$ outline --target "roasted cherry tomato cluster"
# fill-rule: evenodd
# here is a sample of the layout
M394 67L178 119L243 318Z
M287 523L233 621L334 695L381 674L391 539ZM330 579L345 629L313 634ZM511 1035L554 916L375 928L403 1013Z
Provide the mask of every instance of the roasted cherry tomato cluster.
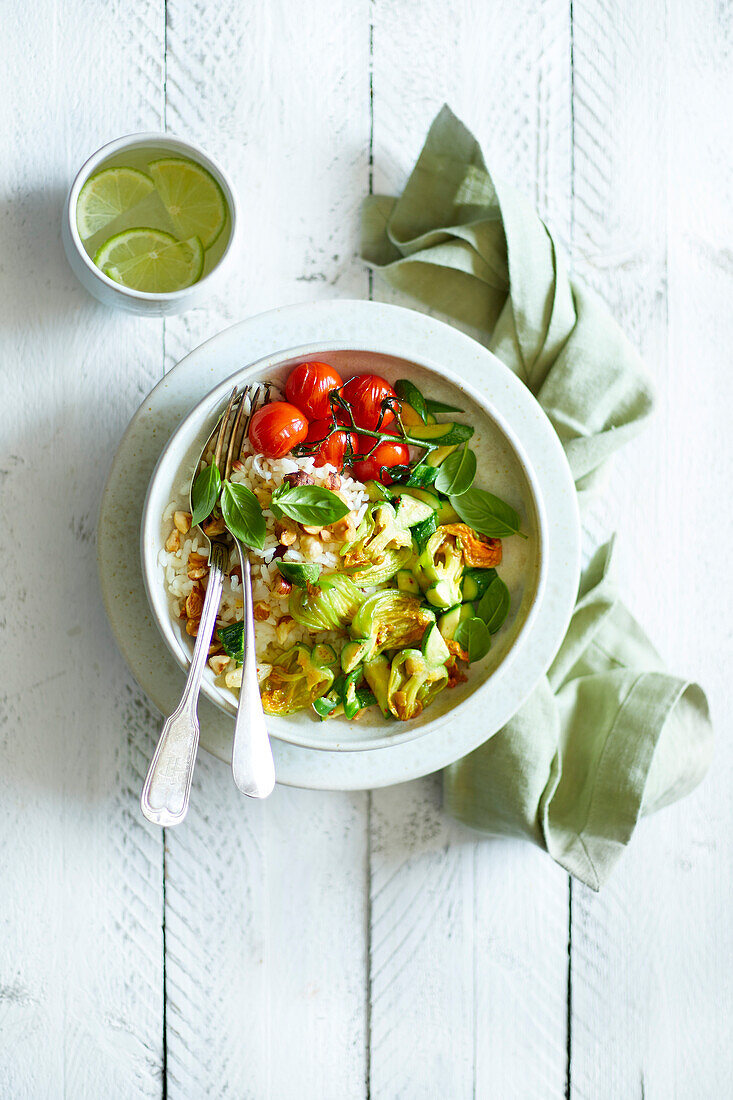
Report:
M340 471L345 463L351 465L355 476L361 480L378 479L390 484L389 468L409 463L409 448L389 426L395 419L394 408L398 407L398 396L386 380L374 374L357 375L344 382L336 370L327 363L312 361L299 364L291 371L285 387L286 401L271 402L255 412L250 423L249 439L256 450L270 458L284 457L300 444L305 444L308 452L314 456L316 466L330 464ZM361 434L358 429L396 437L394 441Z

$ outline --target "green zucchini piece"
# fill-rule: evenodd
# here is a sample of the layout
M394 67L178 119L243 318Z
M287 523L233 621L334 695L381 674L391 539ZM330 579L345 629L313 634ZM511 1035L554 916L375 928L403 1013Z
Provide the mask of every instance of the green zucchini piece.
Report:
M442 500L437 511L438 524L442 525L460 522L460 517L451 504L449 500Z
M337 699L331 697L332 693L327 694L313 701L312 706L317 715L323 720L329 717L340 705Z
M434 607L441 608L448 608L452 605L455 594L454 587L448 580L438 580L429 586L425 592L425 596L428 603Z
M484 593L491 585L497 575L496 570L492 568L487 569L471 568L464 571L461 589L462 593L462 599L464 603L480 600Z
M439 446L429 452L425 460L427 464L433 467L439 467L442 463L456 448L457 445L445 445Z
M277 561L277 567L282 576L290 583L305 589L309 585L317 585L321 571L321 565L314 563L306 563L286 561Z
M385 656L379 655L370 661L366 662L363 667L365 679L371 690L384 716L392 716L387 701L390 663Z
M406 569L402 569L397 572L395 579L399 590L416 596L420 596L420 588L411 571Z
M393 494L389 489L378 481L370 479L364 482L368 498L370 502L375 502L391 501Z
M430 505L418 499L413 494L418 490L410 490L408 495L407 489L399 498L396 513L396 521L403 526L409 528L416 526L430 517L434 510Z
M426 629L422 642L422 653L428 665L433 666L443 665L449 659L450 654L437 623L432 623Z
M418 547L421 553L428 541L437 530L438 525L438 521L436 512L432 511L428 519L425 520L411 529L413 538Z
M474 613L472 604L467 603L455 605L438 618L438 627L444 640L448 641L454 639L456 631L460 623L472 617Z
M473 436L474 430L473 426L449 422L418 425L410 428L410 434L413 438L440 446L459 444L465 442Z
M371 647L371 638L364 638L362 639L355 639L346 643L341 652L341 666L344 673L349 674L360 664Z
M437 512L441 505L441 498L436 491L432 489L414 487L410 487L403 490L402 496L408 494L417 500L424 503Z

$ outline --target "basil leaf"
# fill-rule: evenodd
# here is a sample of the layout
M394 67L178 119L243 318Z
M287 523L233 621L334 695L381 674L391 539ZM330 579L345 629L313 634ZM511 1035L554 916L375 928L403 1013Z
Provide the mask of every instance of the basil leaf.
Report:
M483 658L489 651L491 644L491 638L487 627L482 619L474 617L461 622L455 632L455 640L462 648L468 652L469 662L474 662Z
M301 524L316 526L326 526L337 521L349 512L348 505L332 491L316 485L290 486L283 484L274 493L272 499L272 510L278 518L285 516Z
M425 400L422 394L412 382L406 379L398 379L394 385L394 389L400 399L406 402L411 406L421 419L423 423L427 423L427 409Z
M412 470L405 484L408 487L422 488L431 486L436 480L438 473L438 467L434 467L421 463Z
M313 585L317 584L321 570L321 565L313 563L305 563L278 561L278 570L287 581L301 588L307 588L308 584Z
M261 506L253 492L243 485L226 481L222 484L221 505L224 522L233 536L252 548L263 549L266 533L266 525Z
M447 457L438 469L438 473L435 482L435 488L447 496L464 494L471 487L476 475L477 461L474 453L465 443L463 448L455 451Z
M240 621L227 626L217 628L217 634L226 653L229 657L241 663L243 659L243 622Z
M515 510L501 499L486 491L473 487L459 495L451 495L450 500L451 504L463 522L479 533L498 538L519 534L520 520Z
M510 606L510 593L504 581L497 576L492 582L478 603L477 614L486 624L490 634L495 634L503 624L508 614Z
M445 413L461 413L465 410L428 398L425 403L428 412L434 415Z
M209 516L215 507L221 487L221 477L217 466L213 463L198 474L193 484L191 491L192 519L192 526L199 524Z

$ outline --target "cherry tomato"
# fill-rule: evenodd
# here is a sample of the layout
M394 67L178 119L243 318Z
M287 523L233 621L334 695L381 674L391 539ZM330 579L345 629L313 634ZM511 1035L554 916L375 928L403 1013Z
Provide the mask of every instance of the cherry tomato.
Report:
M299 364L291 371L286 384L286 394L288 401L299 409L312 421L328 417L330 412L329 393L342 385L342 379L335 369L326 363L312 361Z
M332 465L340 472L343 468L347 445L350 440L352 453L358 453L358 443L357 436L344 429L337 429L326 441L325 438L332 429L332 420L322 419L316 421L312 421L309 427L307 438L308 443L325 440L314 456L314 463L315 467L321 467L328 463Z
M381 467L390 467L409 463L410 456L408 445L398 441L384 440L379 443L373 453L353 464L354 476L363 482L371 479L380 481L384 484L390 484L393 480L387 470L380 474ZM373 438L362 436L359 441L361 453L367 452L374 443ZM397 433L389 432L390 436Z
M377 429L382 413L382 403L387 397L397 401L395 392L386 380L377 375L363 374L354 377L345 383L340 392L351 407L356 425L371 430ZM381 427L385 427L394 420L394 412L388 407L381 420Z
M249 438L255 450L270 458L281 458L290 452L294 446L306 439L308 428L308 422L300 410L293 405L286 402L277 401L268 404L256 411L252 417L249 428Z

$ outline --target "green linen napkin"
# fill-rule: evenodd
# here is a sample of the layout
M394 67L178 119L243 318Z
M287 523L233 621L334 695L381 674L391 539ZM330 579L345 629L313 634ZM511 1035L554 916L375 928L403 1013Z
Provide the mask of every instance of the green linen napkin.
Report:
M546 412L563 444L582 502L609 456L640 429L652 409L652 390L640 358L601 303L569 277L562 254L535 210L518 192L490 177L476 139L445 105L433 123L419 158L401 197L371 196L364 203L361 256L390 284L467 327L525 382ZM444 807L461 822L490 834L521 836L545 848L556 861L595 890L604 882L641 816L685 795L701 781L710 759L712 736L706 698L699 687L665 673L653 646L617 596L610 575L611 543L599 550L582 577L574 618L548 675L513 719L485 744L444 771Z

